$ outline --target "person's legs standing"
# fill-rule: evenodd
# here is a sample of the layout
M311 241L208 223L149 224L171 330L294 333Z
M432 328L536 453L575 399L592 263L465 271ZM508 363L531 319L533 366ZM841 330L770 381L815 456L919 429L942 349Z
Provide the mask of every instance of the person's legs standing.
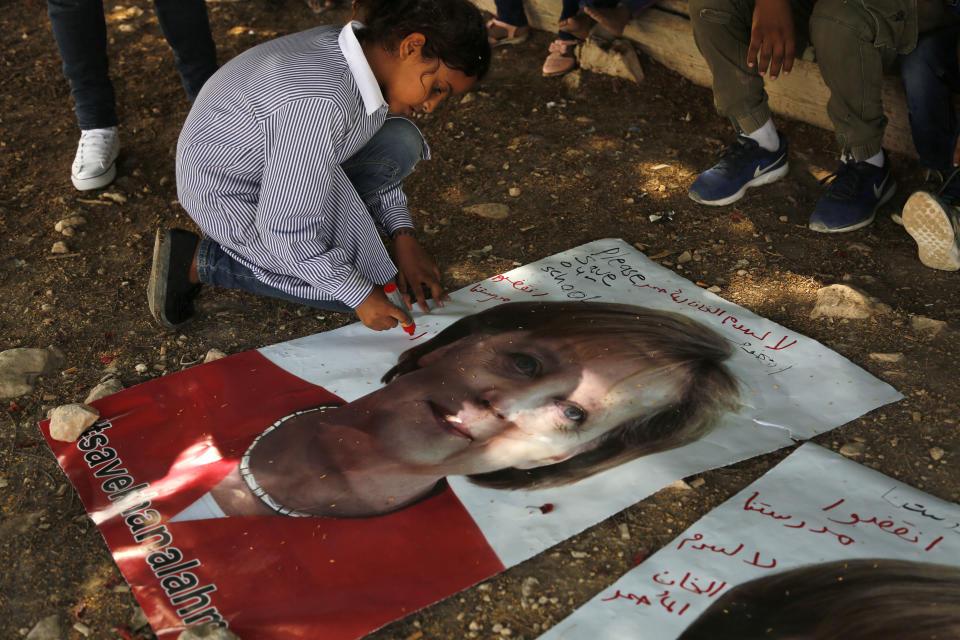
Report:
M210 29L205 0L153 0L162 32L173 50L175 64L180 73L186 95L191 102L195 99L206 80L217 70L216 51Z
M52 29L63 62L63 72L70 84L78 124L81 129L93 129L113 127L118 124L116 112L114 91L108 73L108 61L106 49L106 27L101 0L48 0L48 13Z
M117 121L114 90L109 78L106 45L106 29L101 0L48 0L48 13L54 35L63 63L63 71L70 84L78 124L82 132L71 173L72 182L80 190L100 188L110 183L116 174L115 162L119 149L116 127Z

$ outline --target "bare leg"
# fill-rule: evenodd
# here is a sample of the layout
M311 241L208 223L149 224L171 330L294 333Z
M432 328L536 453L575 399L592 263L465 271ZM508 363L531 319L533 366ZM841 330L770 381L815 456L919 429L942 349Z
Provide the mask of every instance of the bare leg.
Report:
M611 8L603 8L586 6L584 10L587 14L608 31L617 36L622 35L625 27L631 18L631 12L626 6L619 6Z

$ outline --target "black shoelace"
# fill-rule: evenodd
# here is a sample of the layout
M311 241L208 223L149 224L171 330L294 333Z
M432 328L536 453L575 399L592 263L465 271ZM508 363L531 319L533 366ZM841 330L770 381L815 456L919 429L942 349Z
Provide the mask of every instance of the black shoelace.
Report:
M744 164L747 160L746 156L748 152L759 146L754 142L743 137L739 137L726 148L720 151L718 155L721 160L715 167L716 171L725 175L734 175L739 172Z
M947 188L960 172L960 167L956 167L943 181L935 194L939 198L944 201L953 206L960 206L960 188L951 190L950 192L945 191ZM958 181L958 185L960 185L960 181Z
M837 170L819 181L821 185L829 183L824 197L837 201L848 201L855 200L860 193L864 169L858 167L859 163L851 161L842 161Z

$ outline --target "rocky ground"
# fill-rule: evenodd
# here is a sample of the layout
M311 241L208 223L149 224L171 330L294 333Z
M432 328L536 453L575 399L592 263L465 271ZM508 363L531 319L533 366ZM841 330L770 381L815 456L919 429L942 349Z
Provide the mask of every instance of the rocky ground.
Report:
M474 93L420 122L435 154L408 182L408 193L424 242L436 256L451 289L600 237L622 237L691 280L718 289L721 296L820 341L901 390L906 398L817 438L819 443L949 501L960 501L957 361L960 275L924 269L908 236L888 219L922 177L909 158L894 157L900 193L869 228L838 236L813 235L805 226L822 178L835 167L836 154L830 133L805 125L780 121L791 143L791 175L723 210L697 206L686 197L686 187L731 137L728 125L713 112L710 94L640 56L646 77L642 85L583 72L561 79L543 79L538 71L551 37L539 32L529 43L496 52L493 71ZM2 401L0 444L0 638L150 638L135 601L35 425L54 406L83 401L97 384L113 378L125 387L199 363L211 348L233 353L333 328L352 319L222 290L204 293L200 319L183 332L165 332L150 321L144 295L154 231L159 226L191 226L176 200L173 149L188 107L149 2L138 0L109 8L111 58L121 116L122 151L117 182L105 191L77 193L68 175L78 133L42 2L10 0L0 15L3 89L0 99L0 349L54 347L58 353L27 391ZM374 639L535 637L786 455L780 452L687 479L500 576L372 633ZM265 39L313 26L318 20L300 0L210 1L211 21L222 61ZM857 287L874 298L854 301L864 318L811 317L819 289L838 283ZM510 216L496 221L463 211L465 206L491 203L507 204ZM343 9L322 19L342 22Z

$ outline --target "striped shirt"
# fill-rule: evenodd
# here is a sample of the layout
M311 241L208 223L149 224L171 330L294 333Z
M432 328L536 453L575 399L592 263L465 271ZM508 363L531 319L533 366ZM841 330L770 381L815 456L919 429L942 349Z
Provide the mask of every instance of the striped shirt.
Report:
M376 285L383 285L398 273L378 232L413 226L401 185L360 198L340 165L368 142L384 123L389 109L354 32L354 22L342 28L323 26L263 43L234 58L208 80L190 112L178 141L176 169L178 194L182 205L206 235L218 243L233 258L251 269L258 279L287 293L313 300L337 300L356 308Z

